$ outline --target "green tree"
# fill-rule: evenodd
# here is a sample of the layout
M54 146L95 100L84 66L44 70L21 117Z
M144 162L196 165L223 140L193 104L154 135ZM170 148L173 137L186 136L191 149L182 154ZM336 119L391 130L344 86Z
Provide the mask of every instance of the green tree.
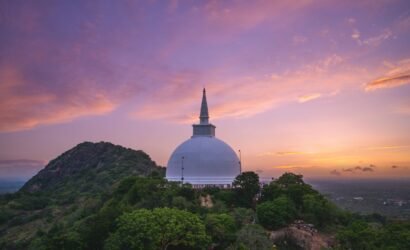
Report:
M86 218L79 226L78 230L84 243L86 249L103 249L104 241L115 228L115 224L116 218L122 214L123 210L117 202L110 202L101 209L96 215L92 215Z
M314 224L320 228L326 225L331 223L337 216L337 208L324 197L319 194L307 194L303 196L303 216L304 220Z
M303 196L307 194L318 194L318 192L313 189L310 185L306 184L303 180L303 176L291 173L285 173L274 182L276 186L281 191L278 193L284 194L290 198L294 203L296 207L299 211L303 209ZM276 189L276 195L278 192ZM274 187L274 185L271 186Z
M410 223L409 221L403 222L399 221L401 222L392 222L382 229L382 234L380 238L380 241L382 245L382 249L410 249Z
M239 249L260 250L267 250L272 249L273 245L266 232L260 225L255 224L251 224L249 225L245 225L237 234L237 238L234 249Z
M197 198L195 192L195 190L193 189L191 184L188 184L186 183L179 187L178 191L178 195L184 197L189 201L193 201Z
M341 249L358 249L365 250L378 249L376 242L376 239L378 239L378 233L373 229L367 223L363 221L353 221L349 226L339 231L337 235L337 238L340 243Z
M268 184L263 186L261 193L261 201L263 202L267 201L271 201L277 198L284 193L283 189L281 188L279 184L276 183L276 181L273 181Z
M248 207L253 207L254 200L255 196L259 191L260 190L259 181L259 176L254 172L243 172L234 179L233 185L237 202L239 206Z
M224 202L220 200L216 200L216 198L213 203L213 205L209 210L210 212L215 213L225 213L229 212L229 210Z
M276 180L276 183L283 186L288 186L292 184L297 184L301 185L305 184L303 180L303 175L299 175L292 173L286 172Z
M135 210L132 212L123 214L118 220L118 229L106 240L106 249L166 249L170 246L192 247L204 249L207 246L209 239L206 234L204 225L198 216L186 211L170 208L157 208L151 211L144 209Z
M232 211L232 215L238 228L242 227L244 225L250 224L254 222L256 216L255 215L254 211L250 209L239 207L241 208L236 208Z
M230 207L234 206L235 202L235 193L231 190L222 190L217 193L215 193L212 197L216 199L214 200L220 200L229 207Z
M131 177L127 177L122 180L121 181L116 189L114 193L116 195L126 194L129 190L139 178L135 176L129 176Z
M164 204L164 198L163 193L167 184L166 180L157 178L151 178L137 177L135 182L131 189L127 193L129 204L136 204L140 207L145 208L153 208L158 207Z
M83 249L84 247L81 240L80 235L74 231L66 230L62 224L57 223L49 230L48 234L41 237L42 233L38 233L37 236L39 240L38 242L34 242L29 248L34 249L43 249L52 250L63 249L67 250L76 249Z
M212 238L212 242L215 243L218 249L224 249L231 243L235 240L235 235L236 227L235 222L232 216L228 214L208 214L205 219L206 229L208 233Z
M258 205L256 211L258 220L261 225L268 229L276 229L285 226L295 219L296 214L296 210L294 204L287 196L282 196L272 201L265 202Z
M172 198L172 207L173 207L184 210L188 210L192 207L192 203L190 203L185 197L179 196L177 196Z

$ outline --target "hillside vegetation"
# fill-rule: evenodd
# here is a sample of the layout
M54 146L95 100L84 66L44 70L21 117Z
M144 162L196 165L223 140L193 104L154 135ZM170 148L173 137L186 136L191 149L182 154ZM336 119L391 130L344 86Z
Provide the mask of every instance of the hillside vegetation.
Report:
M199 190L193 188L188 184L169 182L163 178L164 170L160 168L144 153L106 143L83 143L55 159L27 183L18 193L1 197L0 224L0 247L7 249L253 249L299 249L303 247L295 239L283 237L272 239L272 233L295 227L295 221L303 221L304 225L313 224L314 230L312 234L325 234L334 240L326 246L330 249L410 249L410 223L390 221L379 215L360 216L339 209L304 181L301 175L287 173L261 188L258 175L253 172L244 172L236 178L232 189L207 188Z
M142 151L137 151L105 142L96 143L84 142L67 151L52 161L42 170L32 178L17 193L0 196L0 241L7 245L24 248L36 237L39 232L47 232L54 226L60 223L65 224L73 224L99 209L106 199L111 196L113 191L122 179L131 176L144 176L154 174L163 175L164 169L159 167Z

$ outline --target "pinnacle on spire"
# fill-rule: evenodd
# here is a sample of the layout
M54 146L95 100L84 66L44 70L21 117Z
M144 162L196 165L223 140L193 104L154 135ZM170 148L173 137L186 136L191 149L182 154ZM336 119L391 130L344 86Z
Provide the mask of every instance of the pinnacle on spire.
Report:
M209 116L207 103L206 96L206 91L204 87L203 92L203 94L201 106L200 115L200 124L208 124L209 122Z

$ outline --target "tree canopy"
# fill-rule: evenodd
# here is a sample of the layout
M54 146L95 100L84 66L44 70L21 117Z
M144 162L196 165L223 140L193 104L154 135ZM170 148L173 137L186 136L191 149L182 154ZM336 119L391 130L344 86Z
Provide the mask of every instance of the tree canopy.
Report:
M281 196L272 201L264 202L257 206L256 212L259 223L268 229L276 229L285 226L294 220L296 216L296 209L293 203L287 196Z
M269 239L266 231L260 225L254 224L250 224L252 225L247 225L242 228L237 234L236 249L262 250L268 250L272 249L273 244L271 240Z
M208 214L205 219L205 223L207 232L212 238L212 242L220 249L224 249L232 242L236 239L235 235L236 229L235 221L231 215L222 213L223 214Z
M233 185L235 192L236 196L236 200L239 206L248 207L253 207L254 201L256 195L259 191L260 190L259 177L255 172L243 172L234 179Z
M166 249L170 246L187 246L204 249L207 245L209 240L205 230L205 226L198 216L189 212L170 208L156 208L153 210L139 209L121 216L118 220L118 229L107 239L106 249L153 249Z

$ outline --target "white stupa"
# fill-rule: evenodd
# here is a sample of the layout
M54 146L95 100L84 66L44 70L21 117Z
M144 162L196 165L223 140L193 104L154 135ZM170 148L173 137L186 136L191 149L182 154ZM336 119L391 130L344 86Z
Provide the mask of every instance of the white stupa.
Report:
M192 184L196 187L211 186L218 186L229 187L232 183L236 176L240 174L240 162L234 150L227 144L221 140L215 137L215 126L209 123L209 117L205 90L204 88L200 113L200 124L193 124L193 136L178 146L172 154L168 162L166 172L166 178L170 181L179 181Z

